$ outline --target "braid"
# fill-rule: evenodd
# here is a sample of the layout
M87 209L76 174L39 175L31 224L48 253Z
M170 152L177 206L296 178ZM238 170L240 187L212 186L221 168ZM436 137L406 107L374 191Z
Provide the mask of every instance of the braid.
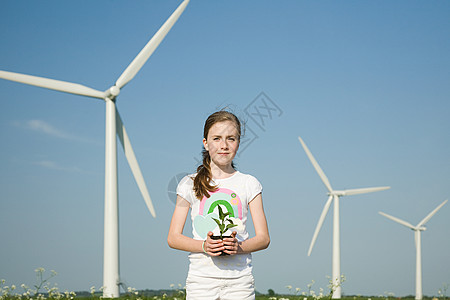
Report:
M197 169L197 175L194 180L194 191L197 198L201 200L205 195L208 199L210 197L209 192L213 192L217 190L217 187L210 184L212 177L211 168L210 166L211 158L208 151L204 150L202 152L203 160L203 164L199 165Z

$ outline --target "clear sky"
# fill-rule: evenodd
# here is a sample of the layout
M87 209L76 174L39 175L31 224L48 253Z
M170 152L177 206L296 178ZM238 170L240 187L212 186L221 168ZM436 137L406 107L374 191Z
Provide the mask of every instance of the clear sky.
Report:
M120 239L121 275L128 285L140 289L168 288L170 284L184 284L188 265L187 254L167 247L166 238L173 207L171 180L178 174L194 171L200 155L203 123L206 117L218 108L229 106L246 121L246 140L236 161L239 171L255 175L264 186L263 197L272 240L270 248L254 255L254 271L257 291L287 292L286 284L304 289L311 280L317 281L312 289L327 288L327 275L331 275L331 209L310 257L307 251L322 208L327 198L326 190L297 140L302 137L336 189L390 185L390 191L341 198L341 270L347 279L343 286L344 294L380 295L389 292L399 296L414 294L415 262L414 236L412 231L377 214L382 211L405 220L415 225L450 195L450 1L218 1L192 0L183 15L141 71L121 92L117 104L133 145L157 212L157 218L153 219L145 206L121 150L119 155ZM0 80L0 225L2 236L0 251L0 277L11 283L34 285L34 270L39 267L59 272L54 279L62 290L85 290L102 285L104 161L104 102L97 100ZM0 12L0 69L80 83L102 91L110 87L135 56L182 1L24 1L2 0ZM427 223L428 229L422 234L423 287L425 295L436 295L443 283L450 283L450 207L448 203ZM258 108L264 116L246 115ZM261 108L263 99L261 95L272 110ZM185 232L190 235L190 223Z

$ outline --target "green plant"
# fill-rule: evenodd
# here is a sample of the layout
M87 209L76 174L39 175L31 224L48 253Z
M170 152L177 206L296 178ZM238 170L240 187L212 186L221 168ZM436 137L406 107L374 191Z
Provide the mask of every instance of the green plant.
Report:
M328 287L330 290L329 294L328 295L329 299L331 299L334 292L337 288L342 286L342 285L346 280L346 279L345 275L341 274L340 276L340 280L336 279L333 282L333 279L329 276L327 276L329 280L329 284Z
M236 226L238 225L236 224L234 224L232 220L229 217L230 212L226 212L225 214L219 204L218 206L219 214L219 218L220 219L212 218L217 224L219 228L220 232L220 238L223 239L223 235L227 230ZM229 224L227 225L226 223L228 222Z
M50 279L56 276L58 274L53 270L51 270L51 275L50 275L46 278L45 279L43 275L45 271L45 269L41 267L35 270L37 280L37 284L33 286L36 288L35 292L35 296L38 295L39 292L43 285L47 283ZM44 288L46 288L47 292L49 292L47 286L45 285Z
M33 290L24 284L21 284L21 286L24 291L24 293L12 292L17 289L15 285L7 286L3 286L6 281L1 279L0 283L0 300L72 300L76 297L76 293L67 291L62 294L55 283L52 288L52 286L49 281L49 280L57 275L56 271L51 270L51 275L44 277L45 268L39 268L35 270L37 280L37 284L33 286L37 289ZM40 290L42 289L46 290L41 293Z
M444 283L440 289L438 291L439 297L444 299L448 296L446 296L447 291L450 286L450 284L446 284Z

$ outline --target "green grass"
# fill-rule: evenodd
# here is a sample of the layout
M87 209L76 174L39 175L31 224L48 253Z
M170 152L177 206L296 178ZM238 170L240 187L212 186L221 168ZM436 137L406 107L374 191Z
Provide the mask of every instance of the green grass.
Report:
M45 271L42 267L35 270L36 274L36 284L31 288L23 284L16 286L13 284L7 284L6 280L0 280L0 300L103 300L101 289L97 290L92 286L89 292L60 292L56 284L52 284L48 281L57 275L56 271L51 271L51 274L44 276ZM170 289L158 290L144 290L138 291L133 288L127 288L128 293L123 294L118 300L181 300L185 299L185 291L180 284L177 289L173 284ZM300 293L300 289L297 288L293 290L291 286L286 286L289 291L296 291L298 295L288 294L277 294L272 290L267 290L270 295L266 295L256 292L256 300L330 300L331 296L321 288L319 294L316 294L312 288L315 282L313 281L307 285L308 291ZM415 296L397 297L387 292L385 296L343 296L341 300L414 300ZM430 297L424 296L423 300L450 300L446 295L447 291L450 285L445 283L438 293L439 297ZM341 283L345 281L345 277L342 277ZM329 285L329 291L333 287L335 286Z
M151 296L129 295L124 295L117 299L122 300L180 300L185 299L183 292L177 291L171 291L170 293L166 293L162 292L158 295ZM414 296L402 297L381 297L359 296L350 296L348 297L342 297L341 300L369 300L367 299L376 300L414 300ZM272 296L264 295L260 295L256 296L256 300L283 300L281 299L290 300L295 300L299 299L302 300L306 297L295 295L277 295ZM75 296L74 299L77 300L100 300L104 298L96 296ZM0 294L0 299L5 300L9 300L28 299L12 295L6 296L1 296ZM41 299L54 300L58 298L46 297L49 295L43 295L40 297L30 297L29 299ZM440 300L449 300L449 297L431 298L433 297L425 297L422 299L427 300L437 299ZM307 297L308 300L318 300L311 297ZM328 298L320 298L323 299L330 299ZM65 297L60 299L66 299Z

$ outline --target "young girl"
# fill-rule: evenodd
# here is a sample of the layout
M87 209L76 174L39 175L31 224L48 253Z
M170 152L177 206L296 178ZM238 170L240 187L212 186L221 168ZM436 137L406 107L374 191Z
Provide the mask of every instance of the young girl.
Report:
M209 116L205 122L203 144L203 164L197 168L197 173L184 177L180 182L177 188L177 201L170 226L168 237L168 244L172 248L190 252L189 256L190 264L186 283L187 299L221 300L226 299L240 300L255 299L251 252L267 248L270 242L269 234L261 196L262 186L255 177L235 171L233 160L239 147L241 132L241 124L235 115L227 111L218 111ZM213 240L212 235L219 235L218 227L213 218L218 219L218 209L219 205L224 213L228 212L231 220L236 227L231 228L232 232L228 232L229 237L225 237L221 240ZM193 228L193 238L183 235L183 229L190 209ZM251 214L256 235L250 239L246 228L247 214L249 210Z

